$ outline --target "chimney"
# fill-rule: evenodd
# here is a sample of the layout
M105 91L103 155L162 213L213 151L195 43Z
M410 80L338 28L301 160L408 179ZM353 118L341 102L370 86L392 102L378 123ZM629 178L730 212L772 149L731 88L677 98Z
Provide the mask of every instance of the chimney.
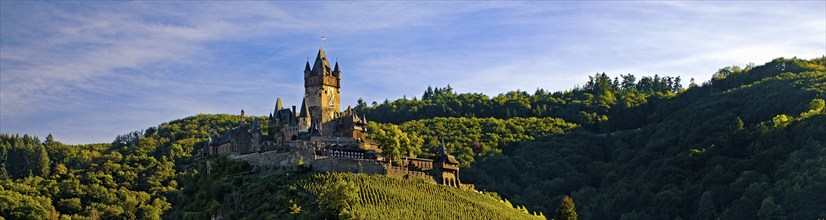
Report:
M294 104L292 107L292 112L294 115L295 117L297 115L296 108L296 107Z

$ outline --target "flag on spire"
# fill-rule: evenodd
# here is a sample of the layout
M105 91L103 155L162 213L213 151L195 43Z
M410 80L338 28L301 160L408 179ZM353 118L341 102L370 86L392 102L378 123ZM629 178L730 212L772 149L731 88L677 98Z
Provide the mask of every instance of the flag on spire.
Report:
M322 41L326 41L326 37L323 35L321 35L321 39Z

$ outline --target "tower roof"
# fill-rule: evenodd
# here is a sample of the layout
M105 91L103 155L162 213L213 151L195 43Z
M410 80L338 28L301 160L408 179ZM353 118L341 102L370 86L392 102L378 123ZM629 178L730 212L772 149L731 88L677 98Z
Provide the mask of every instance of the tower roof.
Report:
M327 59L326 53L324 52L323 48L320 48L316 58L312 69L312 74L310 75L332 75L330 65Z
M282 102L280 98L281 97L277 98L275 109L275 113L276 112L280 110L284 108L283 107Z
M306 98L305 97L302 101L302 104L298 118L299 117L310 117L310 114L306 100Z
M337 76L336 77L340 76L340 71L338 61L337 62L336 60L335 65L333 72L332 71L333 76Z
M445 146L444 140L442 140L442 145L441 143L440 149L437 156L438 157L437 160L441 162L453 164L459 164L455 157L447 153Z

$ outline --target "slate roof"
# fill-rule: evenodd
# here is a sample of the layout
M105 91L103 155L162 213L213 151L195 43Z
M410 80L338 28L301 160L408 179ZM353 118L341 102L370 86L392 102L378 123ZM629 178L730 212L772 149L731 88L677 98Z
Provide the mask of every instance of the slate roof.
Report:
M331 68L324 51L323 48L320 48L316 58L310 75L312 76L325 75L332 75L331 70Z
M310 117L310 113L307 104L306 99L305 97L302 101L302 105L298 117Z

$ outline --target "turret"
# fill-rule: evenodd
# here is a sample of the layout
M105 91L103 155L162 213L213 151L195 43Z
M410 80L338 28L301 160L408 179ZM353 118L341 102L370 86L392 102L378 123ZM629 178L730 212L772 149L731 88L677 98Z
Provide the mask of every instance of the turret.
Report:
M305 97L305 99L303 99L301 108L297 120L298 118L298 126L299 132L303 132L308 131L311 125L311 115Z
M307 60L305 65L304 76L306 78L310 76L311 71L310 67L309 60Z
M241 120L242 125L245 121L245 113L243 109L242 108L240 118Z
M332 73L333 76L339 78L340 78L340 71L338 62L336 61L334 69Z
M301 118L303 117L310 118L310 113L309 109L307 105L306 99L303 99L302 101L302 105L298 117Z
M281 97L277 98L275 109L275 112L277 112L282 109L283 109L283 107L282 102L280 98Z

